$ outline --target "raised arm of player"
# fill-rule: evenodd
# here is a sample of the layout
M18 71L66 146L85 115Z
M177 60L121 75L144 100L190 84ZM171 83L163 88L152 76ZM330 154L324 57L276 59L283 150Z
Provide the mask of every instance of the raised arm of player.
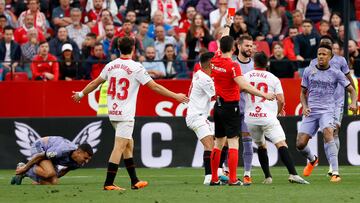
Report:
M16 175L20 175L26 173L33 165L38 163L46 158L46 157L45 153L40 153L36 155L31 158L32 159L23 166L16 169Z
M227 36L228 36L230 32L230 28L232 24L232 21L230 16L228 15L226 18L226 22L225 27L223 31L222 37ZM217 48L220 49L220 48L221 47Z
M81 98L86 95L93 91L101 84L106 81L106 80L99 76L97 78L93 80L89 83L88 84L81 92L77 92L73 91L73 93L72 97L75 102L80 102Z
M246 80L243 76L237 76L239 77L235 77L234 80L238 85L240 88L240 89L249 93L256 96L263 97L268 100L274 100L276 97L277 96L273 93L266 93L262 92L254 87L247 81Z
M308 106L307 99L307 89L303 87L302 87L300 96L300 100L302 107L303 115L308 116L310 115L311 110Z
M189 98L184 94L180 93L175 93L171 91L159 84L152 80L147 83L146 84L147 87L161 95L168 97L173 98L179 102L184 103L184 102L187 103L189 102Z
M353 87L354 86L348 85L346 88L346 90L350 93L351 99L351 104L349 104L349 110L351 110L354 114L355 115L356 115L358 110L357 101L358 96L357 93Z

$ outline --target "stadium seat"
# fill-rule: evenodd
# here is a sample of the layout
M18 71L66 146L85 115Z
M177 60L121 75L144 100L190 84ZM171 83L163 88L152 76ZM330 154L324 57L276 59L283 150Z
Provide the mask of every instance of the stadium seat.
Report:
M259 52L263 51L269 58L271 55L270 49L268 43L265 41L254 41L255 46L256 45L258 53Z
M10 77L12 77L10 72L6 74L5 79L7 81L13 80L16 81L26 81L28 80L28 76L26 72L17 72L13 73L13 79Z

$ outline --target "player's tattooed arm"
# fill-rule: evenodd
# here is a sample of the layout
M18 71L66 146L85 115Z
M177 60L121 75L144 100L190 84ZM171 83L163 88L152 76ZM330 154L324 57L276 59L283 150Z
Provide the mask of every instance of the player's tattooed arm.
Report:
M309 116L311 111L312 110L308 107L307 98L307 89L303 87L302 87L300 96L300 100L302 107L303 115L305 116Z
M36 155L27 163L23 166L16 169L16 174L18 175L26 173L33 165L38 163L43 160L46 159L46 156L44 152L42 153L40 153Z

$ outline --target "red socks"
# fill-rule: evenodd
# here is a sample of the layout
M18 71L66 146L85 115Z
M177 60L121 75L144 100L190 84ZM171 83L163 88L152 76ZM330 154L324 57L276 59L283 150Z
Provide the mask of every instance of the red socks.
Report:
M211 158L211 166L212 176L212 180L210 181L214 182L217 182L218 180L218 175L217 173L220 161L221 155L221 150L217 148L213 148L213 151L212 149L210 160Z
M230 183L233 183L237 181L237 175L238 157L238 149L230 148L229 147L228 153L228 157L229 175Z

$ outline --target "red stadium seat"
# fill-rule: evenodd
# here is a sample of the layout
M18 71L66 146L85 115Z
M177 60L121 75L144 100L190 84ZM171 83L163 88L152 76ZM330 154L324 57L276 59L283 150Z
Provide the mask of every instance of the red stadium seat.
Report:
M255 46L256 45L258 53L259 52L263 51L269 58L271 55L270 49L268 43L265 41L254 41Z
M27 73L25 72L15 72L13 75L13 79L10 78L12 77L10 72L6 74L5 79L5 80L10 81L10 80L19 81L25 81L29 80L28 77Z

